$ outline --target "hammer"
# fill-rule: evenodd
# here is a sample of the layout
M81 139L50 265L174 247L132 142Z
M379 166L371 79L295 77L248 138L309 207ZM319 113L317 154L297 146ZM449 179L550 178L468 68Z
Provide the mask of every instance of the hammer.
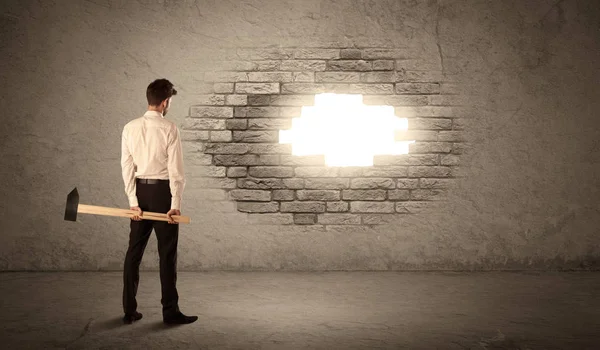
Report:
M76 187L67 195L67 200L64 220L71 221L76 221L78 213L95 214L100 215L124 217L130 218L138 214L138 211L107 207L79 204L79 195ZM162 213L148 212L143 212L140 218L146 220L169 221L166 214ZM180 223L190 223L190 217L184 216L172 215L173 221Z

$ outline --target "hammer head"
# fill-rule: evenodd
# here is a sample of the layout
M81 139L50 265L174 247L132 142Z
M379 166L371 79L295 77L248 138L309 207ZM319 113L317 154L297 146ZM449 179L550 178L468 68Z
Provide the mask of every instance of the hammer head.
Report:
M79 195L76 187L67 195L67 200L64 220L72 221L76 221L77 216L79 199Z

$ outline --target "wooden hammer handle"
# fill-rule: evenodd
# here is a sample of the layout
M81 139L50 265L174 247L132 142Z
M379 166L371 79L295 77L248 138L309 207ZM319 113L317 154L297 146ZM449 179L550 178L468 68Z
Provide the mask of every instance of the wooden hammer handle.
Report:
M114 216L131 218L133 216L137 215L138 211L123 209L89 205L79 204L77 209L78 213L94 214L99 215ZM140 217L146 220L169 221L165 213L145 212L143 211ZM172 215L173 221L180 223L190 223L190 217L184 216Z

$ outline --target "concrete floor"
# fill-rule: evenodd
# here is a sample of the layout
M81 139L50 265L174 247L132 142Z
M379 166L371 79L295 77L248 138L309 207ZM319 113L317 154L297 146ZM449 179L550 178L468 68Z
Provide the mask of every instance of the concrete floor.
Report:
M16 272L0 273L1 312L0 317L0 338L4 349L44 349L57 348L80 349L187 349L297 349L301 348L344 349L600 349L600 272L481 272L477 273L421 272L179 272L178 283L181 310L187 314L200 316L195 324L169 327L162 324L159 273L142 271L138 295L138 309L145 317L132 325L124 325L121 320L122 273L116 272L92 272L38 273Z

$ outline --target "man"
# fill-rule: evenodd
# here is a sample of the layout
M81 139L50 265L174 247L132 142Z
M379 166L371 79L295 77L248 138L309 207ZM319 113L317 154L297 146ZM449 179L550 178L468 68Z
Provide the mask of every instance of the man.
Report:
M156 233L160 263L161 297L163 322L169 324L188 324L196 321L198 316L187 316L180 312L178 305L178 293L176 287L177 272L176 274L178 236L179 225L173 220L172 215L181 215L180 209L182 192L185 184L182 151L179 131L175 123L165 119L171 104L172 97L178 93L167 79L158 79L147 86L148 111L141 117L133 120L125 125L122 135L122 153L121 162L123 179L130 208L140 213L131 217L129 244L125 259L124 271L123 307L125 315L122 320L127 324L142 319L142 314L137 311L136 295L139 282L139 268L146 245L153 228ZM170 221L141 220L143 211L166 213Z

